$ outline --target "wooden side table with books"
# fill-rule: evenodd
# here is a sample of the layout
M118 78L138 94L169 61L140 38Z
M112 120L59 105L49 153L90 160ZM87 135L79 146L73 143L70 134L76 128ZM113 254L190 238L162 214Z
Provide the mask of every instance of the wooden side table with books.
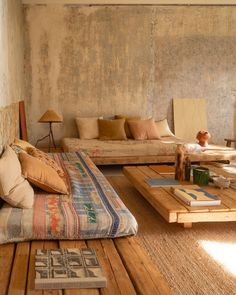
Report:
M189 206L174 194L171 190L171 186L161 187L155 187L151 186L147 183L147 179L163 179L170 178L174 179L174 167L169 168L166 166L150 165L152 166L128 166L123 168L124 175L129 179L134 186L141 194L157 211L168 223L180 223L186 228L191 228L193 223L200 222L215 222L236 221L236 195L234 189L230 188L222 190L212 185L204 186L204 190L209 193L219 196L221 203L220 205L210 206ZM188 185L192 183L184 181L183 180L182 185Z

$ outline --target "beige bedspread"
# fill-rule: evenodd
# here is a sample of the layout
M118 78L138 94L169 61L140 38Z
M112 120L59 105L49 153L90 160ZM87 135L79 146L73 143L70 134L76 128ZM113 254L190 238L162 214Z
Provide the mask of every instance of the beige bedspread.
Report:
M107 140L107 141L95 139L89 140L84 140L76 138L63 138L63 148L65 152L74 152L80 150L84 152L91 157L117 157L140 156L151 156L160 155L158 156L174 155L176 147L176 143L182 142L177 138L173 136L171 137L164 137L160 140L145 140L141 141L137 140L124 140L120 141L114 140Z
M154 162L162 160L166 162L174 162L175 158L176 143L183 143L192 161L208 161L231 160L236 160L236 149L211 144L207 147L202 147L196 143L187 143L174 136L169 137L164 137L159 140L145 140L141 141L137 140L121 140L123 141L111 140L106 141L97 139L91 140L83 140L76 138L63 138L63 148L65 152L83 151L93 159L96 159L95 164L104 164L115 163L108 160L116 158L123 159L127 164L127 158L143 159L137 162L138 163ZM120 159L120 164L125 164ZM136 160L133 162L128 163L136 163ZM153 156L153 160L149 159ZM156 159L157 156L160 159ZM105 162L104 159L108 159ZM101 163L99 159L101 159Z

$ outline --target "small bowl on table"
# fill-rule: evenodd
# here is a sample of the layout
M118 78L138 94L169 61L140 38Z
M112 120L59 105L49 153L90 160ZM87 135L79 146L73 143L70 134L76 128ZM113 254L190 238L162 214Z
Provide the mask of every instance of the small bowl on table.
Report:
M229 188L230 184L230 180L222 176L218 176L220 177L215 177L213 178L213 182L216 186L220 188L220 189Z

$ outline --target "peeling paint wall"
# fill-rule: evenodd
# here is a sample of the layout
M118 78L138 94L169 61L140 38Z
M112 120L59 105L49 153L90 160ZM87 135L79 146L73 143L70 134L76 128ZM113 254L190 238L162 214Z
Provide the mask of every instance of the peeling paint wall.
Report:
M236 87L236 7L171 7L149 6L97 6L25 5L25 44L26 50L25 59L26 93L30 139L34 142L46 133L47 126L37 123L38 118L48 109L52 108L63 116L63 124L53 124L57 140L66 136L77 136L74 118L78 116L88 116L97 115L110 116L118 114L153 116L158 120L167 117L173 129L172 98L206 98L208 105L208 126L215 142L222 143L225 137L232 137L235 132L234 127L235 109L234 95Z
M24 99L24 49L23 42L24 44L23 21L23 11L22 7L21 0L0 0L0 69L0 107L7 106L14 102Z

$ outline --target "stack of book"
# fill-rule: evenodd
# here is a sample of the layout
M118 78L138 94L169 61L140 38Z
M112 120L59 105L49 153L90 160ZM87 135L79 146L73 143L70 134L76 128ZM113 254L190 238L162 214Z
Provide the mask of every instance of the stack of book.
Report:
M185 187L182 187L178 188L173 188L173 193L174 191L175 196L182 200L185 203L190 206L214 206L222 204L220 198L216 195L209 193L202 188L199 187L194 189L190 189Z

